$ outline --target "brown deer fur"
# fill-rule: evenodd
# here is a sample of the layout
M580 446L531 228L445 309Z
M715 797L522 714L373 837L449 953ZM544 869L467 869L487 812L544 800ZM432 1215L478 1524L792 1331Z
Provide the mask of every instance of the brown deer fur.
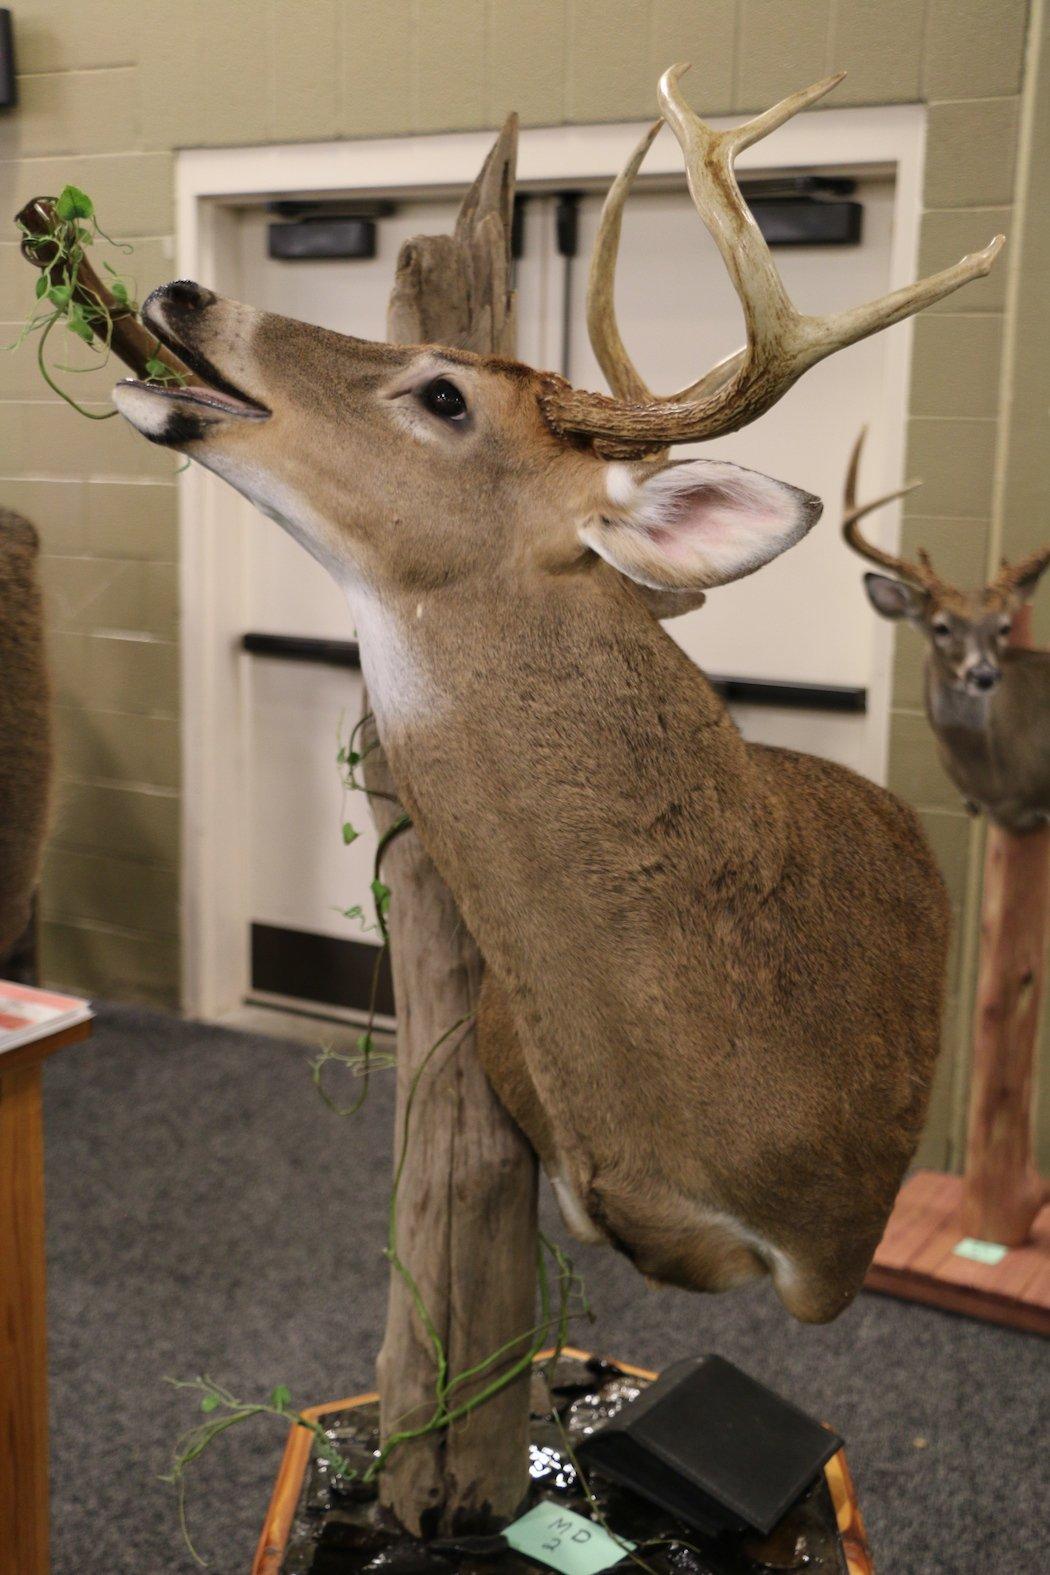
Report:
M13 946L29 920L31 897L36 884L46 824L51 760L49 722L49 692L44 653L42 607L37 575L38 540L34 528L21 516L0 508L0 958Z
M488 970L482 1041L491 1079L540 1152L571 1224L619 1244L648 1276L698 1290L721 1290L768 1270L788 1308L804 1319L832 1318L856 1294L922 1126L938 1040L948 920L943 886L911 812L888 793L836 765L793 752L746 745L707 681L655 621L618 570L659 590L687 591L750 571L810 528L820 509L797 490L715 466L713 553L738 531L718 510L740 480L747 547L728 569L691 554L687 496L650 518L631 500L677 486L675 467L606 465L590 447L555 434L542 415L550 376L459 352L369 344L249 309L184 283L158 291L145 308L146 324L216 388L166 391L126 382L115 393L120 410L150 439L182 450L220 474L298 537L345 586L361 641L365 676L398 791L480 947ZM469 409L459 429L424 407L433 380L454 381Z

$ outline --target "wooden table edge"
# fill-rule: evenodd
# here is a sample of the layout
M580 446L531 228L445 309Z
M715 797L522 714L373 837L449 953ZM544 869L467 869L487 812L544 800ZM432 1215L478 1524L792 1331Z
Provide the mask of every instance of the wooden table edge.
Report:
M94 1020L93 1016L6 1052L0 1051L0 1078L14 1071L23 1071L42 1062L58 1050L67 1045L84 1040L90 1035Z

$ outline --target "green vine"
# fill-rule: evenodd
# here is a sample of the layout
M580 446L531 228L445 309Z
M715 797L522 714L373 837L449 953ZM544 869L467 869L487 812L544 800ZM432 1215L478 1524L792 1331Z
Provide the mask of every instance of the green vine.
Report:
M93 420L108 420L117 414L116 409L101 412L88 409L55 380L45 352L52 334L61 323L69 335L99 352L98 358L87 366L74 366L66 362L54 362L54 370L75 375L98 370L106 365L111 355L113 326L118 317L138 316L133 284L103 258L102 267L110 277L106 287L116 306L84 280L85 249L99 239L129 255L134 248L114 241L99 227L92 199L80 189L68 184L47 208L51 224L39 234L19 219L23 250L37 262L41 270L35 286L35 306L14 342L5 348L14 350L33 335L37 335L37 362L41 374L48 387L81 415ZM145 363L146 380L158 384L184 384L185 378L154 354Z
M361 904L342 910L343 917L358 921L364 930L379 933L382 939L373 966L365 1031L357 1038L355 1050L350 1052L326 1046L310 1064L312 1080L321 1098L334 1113L344 1116L356 1115L368 1098L371 1071L391 1069L397 1062L394 1053L375 1050L374 1037L379 987L384 964L389 954L388 916L391 892L381 875L382 861L387 849L397 836L411 827L411 818L402 812L382 834L377 845L370 888L375 912L375 923L369 924ZM397 803L393 795L369 787L357 773L368 756L379 747L376 737L362 747L362 735L375 719L369 711L360 717L351 732L347 743L338 747L337 762L341 769L344 798L342 817L342 837L345 845L351 845L360 834L346 816L346 794L351 791ZM354 1079L361 1080L361 1089L348 1104L340 1104L328 1090L325 1077L327 1068L339 1065Z
M283 1386L276 1387L265 1402L248 1402L238 1399L205 1374L191 1380L164 1379L176 1389L200 1394L200 1408L210 1419L197 1424L181 1436L175 1446L172 1470L159 1479L174 1486L177 1492L179 1523L187 1549L198 1565L205 1567L206 1562L193 1543L187 1522L185 1497L187 1471L218 1437L233 1427L259 1416L268 1416L303 1428L311 1434L315 1452L329 1463L334 1476L347 1480L357 1475L356 1471L332 1443L321 1423L305 1416L292 1406L290 1392Z

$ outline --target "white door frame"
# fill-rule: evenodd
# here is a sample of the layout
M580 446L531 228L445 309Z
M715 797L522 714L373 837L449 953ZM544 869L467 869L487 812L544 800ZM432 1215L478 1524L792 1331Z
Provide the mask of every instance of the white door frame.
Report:
M216 1019L241 1006L248 984L246 763L240 588L245 584L242 530L222 519L222 483L195 465L179 480L183 782L182 815L182 875L183 1007L192 1016ZM470 185L493 139L489 131L358 141L183 151L176 160L178 273L222 290L231 265L236 206L286 194L441 195ZM795 119L739 157L740 170L769 172L813 168L892 173L895 183L890 289L907 284L916 277L926 122L922 105L825 110ZM525 129L519 139L518 184L536 189L609 181L622 168L645 127L632 123ZM887 336L882 409L872 411L880 429L884 474L868 476L864 486L874 494L901 484L912 335L910 319ZM878 621L871 697L885 775L892 643L890 627ZM645 176L681 175L678 143L665 131L647 155ZM895 540L900 518L888 511L883 540Z

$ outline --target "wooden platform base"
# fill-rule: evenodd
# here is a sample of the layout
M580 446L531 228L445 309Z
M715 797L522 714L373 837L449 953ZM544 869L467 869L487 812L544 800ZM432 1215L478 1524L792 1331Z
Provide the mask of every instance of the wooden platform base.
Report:
M1029 1244L1008 1250L997 1264L981 1263L957 1254L954 1250L967 1234L961 1223L963 1178L925 1170L911 1177L903 1187L864 1288L1050 1337L1050 1205L1037 1218Z
M251 1568L251 1575L280 1575L311 1455L311 1438L303 1428L292 1425ZM848 1575L876 1575L854 1485L843 1449L838 1451L824 1467L838 1528L842 1556ZM303 1410L303 1416L313 1419L376 1401L376 1394L368 1394ZM658 1376L656 1372L616 1361L616 1365L624 1373L652 1382ZM567 1346L562 1353L565 1357L583 1361L590 1360L590 1353ZM541 1352L536 1359L538 1364L550 1359L552 1351Z

